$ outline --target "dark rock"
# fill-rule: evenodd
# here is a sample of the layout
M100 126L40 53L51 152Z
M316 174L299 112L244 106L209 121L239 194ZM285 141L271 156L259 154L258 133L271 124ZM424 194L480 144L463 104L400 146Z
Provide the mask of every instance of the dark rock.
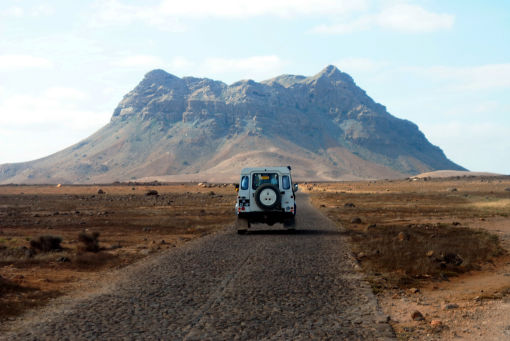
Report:
M451 303L444 305L444 310L450 310L459 308L460 307L456 304L454 303Z
M350 203L346 203L345 202L344 207L348 208L352 208L356 207L354 203L352 203L348 202Z
M411 314L411 318L415 321L424 321L425 319L421 312L417 311L415 311Z
M454 253L446 253L442 258L445 263L447 264L451 264L457 266L461 265L463 263L463 259L458 255Z
M361 224L362 222L361 218L357 217L355 217L351 219L351 223L354 224Z

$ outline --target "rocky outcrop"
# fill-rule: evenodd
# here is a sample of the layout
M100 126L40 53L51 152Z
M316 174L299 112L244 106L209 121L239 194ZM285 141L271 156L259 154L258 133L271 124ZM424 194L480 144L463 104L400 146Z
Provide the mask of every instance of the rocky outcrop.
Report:
M298 174L307 179L324 180L398 177L442 169L462 170L463 168L448 160L439 148L430 144L414 123L391 116L384 106L373 101L350 77L333 66L328 66L316 75L311 77L284 75L262 82L244 80L228 85L219 81L190 77L179 78L162 70L151 71L118 105L109 124L87 139L67 149L43 159L21 164L0 166L0 182L103 182L132 179L150 176L178 176L182 179L198 180L229 179L243 166L268 163L277 164L293 164Z

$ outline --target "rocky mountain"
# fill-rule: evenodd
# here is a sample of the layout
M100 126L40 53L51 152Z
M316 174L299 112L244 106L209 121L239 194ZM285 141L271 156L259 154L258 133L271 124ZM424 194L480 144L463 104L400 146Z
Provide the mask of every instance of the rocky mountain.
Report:
M120 102L108 124L93 135L70 147L47 157L34 161L0 166L0 183L95 183L132 180L141 178L174 181L234 181L242 167L261 165L293 165L294 175L303 180L342 180L401 177L441 169L462 170L464 169L447 159L441 149L431 144L414 123L391 116L384 106L373 101L350 77L333 66L329 66L312 77L284 75L261 82L244 80L228 85L219 81L190 77L179 78L162 70L153 70Z

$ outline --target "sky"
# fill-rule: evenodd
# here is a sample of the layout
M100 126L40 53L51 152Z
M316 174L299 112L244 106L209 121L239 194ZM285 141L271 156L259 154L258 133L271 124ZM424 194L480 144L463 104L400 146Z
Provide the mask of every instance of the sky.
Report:
M510 174L510 1L500 0L475 1L455 0L216 0L155 0L143 1L112 0L84 1L0 0L0 163L28 161L54 153L87 137L109 122L114 109L126 93L135 87L147 72L158 67L178 76L208 77L230 84L241 79L263 80L282 74L314 75L331 63L352 76L356 83L393 115L416 123L432 144L440 147L451 160L471 170Z

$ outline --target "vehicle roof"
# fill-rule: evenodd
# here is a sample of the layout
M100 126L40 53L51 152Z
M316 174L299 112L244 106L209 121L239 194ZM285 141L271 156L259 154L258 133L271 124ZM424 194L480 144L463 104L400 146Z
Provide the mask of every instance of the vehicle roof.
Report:
M250 167L244 168L241 170L241 174L245 174L255 172L278 172L284 174L290 174L290 169L286 166L274 166L270 167Z

